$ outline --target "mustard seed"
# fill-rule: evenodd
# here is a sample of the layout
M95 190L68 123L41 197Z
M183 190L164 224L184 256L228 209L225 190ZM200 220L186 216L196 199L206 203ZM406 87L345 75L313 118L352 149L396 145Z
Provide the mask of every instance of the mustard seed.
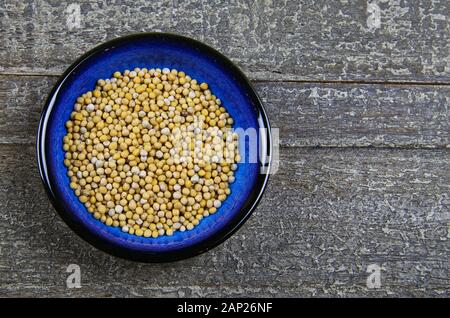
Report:
M204 217L215 214L231 191L229 185L235 181L235 172L241 159L238 149L238 135L229 131L235 122L221 102L211 91L207 83L200 83L181 71L166 68L160 69L137 68L114 73L111 79L99 79L94 89L79 96L75 102L70 118L65 125L67 133L63 139L64 161L73 191L94 217L109 226L120 227L122 231L133 235L154 238L194 229Z

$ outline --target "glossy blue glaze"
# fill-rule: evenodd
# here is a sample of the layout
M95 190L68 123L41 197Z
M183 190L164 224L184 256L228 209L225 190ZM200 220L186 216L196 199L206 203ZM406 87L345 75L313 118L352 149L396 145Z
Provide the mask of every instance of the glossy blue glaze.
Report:
M244 205L249 209L253 209L253 202L247 202L257 182L261 182L259 176L260 163L240 163L236 175L236 180L231 186L231 193L215 214L205 218L191 231L177 232L172 236L163 236L155 239L134 236L123 232L118 228L110 227L93 218L69 187L69 179L66 175L67 169L63 164L64 154L62 149L63 137L66 133L65 123L69 118L76 98L82 94L93 89L97 80L111 77L114 72L137 67L156 68L174 68L183 71L200 82L207 82L213 93L221 99L224 105L235 121L235 128L259 128L262 122L260 109L255 104L257 100L247 85L246 80L230 66L229 61L219 59L217 54L198 46L198 42L161 36L137 37L129 38L98 49L87 56L70 71L55 90L48 102L48 108L41 121L41 132L43 145L38 145L42 151L41 157L45 157L41 168L55 201L77 225L83 227L95 237L100 237L104 241L118 247L133 251L144 251L154 253L178 250L204 242L209 239L240 213ZM248 144L241 142L241 147L245 145L248 154Z

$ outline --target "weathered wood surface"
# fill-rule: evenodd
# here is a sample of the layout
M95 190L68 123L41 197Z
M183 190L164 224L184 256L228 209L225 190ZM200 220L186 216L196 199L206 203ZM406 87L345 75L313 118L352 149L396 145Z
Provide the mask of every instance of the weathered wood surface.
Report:
M71 2L46 0L32 1L5 0L0 2L0 73L60 74L74 59L101 42L125 34L146 31L166 31L184 34L206 42L224 53L241 66L252 79L269 80L328 80L369 81L422 81L427 82L450 81L448 59L449 40L447 23L449 4L448 0L427 1L405 0L311 1L277 1L269 0L247 1L165 0L148 2L144 0L108 1L94 1L80 0L69 6ZM75 14L79 8L81 15L78 21Z
M281 146L362 147L366 146L385 147L416 147L439 148L446 147L449 143L450 133L448 108L450 96L450 86L351 85L345 84L270 83L263 82L254 84L267 109L273 127L280 129ZM56 77L16 76L0 76L0 143L34 143L41 108L52 86L56 81Z
M371 149L339 149L283 148L281 152L281 170L271 178L269 187L258 209L242 229L224 244L208 253L192 259L164 265L138 264L111 257L89 246L69 230L58 217L46 197L37 173L33 146L0 145L0 225L1 239L0 296L66 295L75 296L231 296L235 295L276 296L425 296L445 296L448 285L449 249L447 238L446 208L449 204L449 175L444 173L450 163L449 151L445 149L427 150ZM71 262L81 266L83 287L79 290L67 289L65 283L67 277L66 268ZM370 290L366 287L367 267L370 263L382 266L382 289Z
M55 1L51 0L19 1L0 1L0 201L0 296L270 296L447 296L450 264L449 255L450 160L448 113L450 82L448 20L449 2L444 0L428 1L375 0L339 1L177 1ZM75 58L99 43L118 36L141 31L170 31L194 37L212 45L235 61L253 81L266 106L273 126L281 129L281 163L255 213L239 232L216 249L193 259L165 265L132 263L106 255L81 240L59 218L47 198L38 176L33 143L42 106L57 77ZM66 289L66 268L71 262L81 266L82 289ZM381 265L381 289L369 289L366 285L369 264ZM75 19L78 4L80 9L80 25Z

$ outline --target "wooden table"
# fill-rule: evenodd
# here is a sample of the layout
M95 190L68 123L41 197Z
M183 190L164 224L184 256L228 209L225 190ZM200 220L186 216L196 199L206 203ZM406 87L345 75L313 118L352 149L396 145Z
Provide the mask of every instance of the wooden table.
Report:
M161 1L57 1L47 0L25 1L4 0L0 4L0 296L321 296L446 296L449 283L449 108L450 91L448 13L448 0L426 1L373 0L369 1L207 1L179 0ZM228 241L212 251L192 259L163 265L139 264L111 257L85 243L62 222L49 202L39 179L35 155L35 138L40 111L48 93L62 71L83 52L108 39L139 31L166 31L184 34L208 43L235 61L253 81L267 108L273 126L280 128L280 171L272 177L261 204L247 223ZM72 263L80 265L82 288L66 288L67 266ZM368 269L380 267L381 288L367 284Z

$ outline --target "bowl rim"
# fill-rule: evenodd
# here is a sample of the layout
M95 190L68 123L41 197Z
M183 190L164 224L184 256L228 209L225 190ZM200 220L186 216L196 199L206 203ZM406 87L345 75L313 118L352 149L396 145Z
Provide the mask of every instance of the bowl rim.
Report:
M258 204L267 186L272 165L272 136L270 123L261 99L250 81L243 71L226 56L210 46L202 42L180 34L164 32L141 32L124 35L99 44L75 60L62 74L52 88L41 111L36 140L36 155L39 174L51 203L65 223L79 236L88 243L100 250L114 256L134 261L149 263L155 263L176 261L192 257L204 253L221 244L235 233L249 218ZM172 40L180 40L190 43L223 61L230 68L233 73L237 74L248 87L249 98L254 101L254 105L258 110L266 130L265 137L265 160L264 165L267 169L265 174L259 173L255 185L259 188L253 197L249 207L242 208L237 215L210 237L204 241L175 251L149 253L117 246L103 240L76 221L64 207L52 190L53 181L49 176L45 162L46 156L43 145L46 141L45 134L47 123L46 119L60 88L72 72L90 56L117 44L121 44L131 39L151 38L160 37Z

